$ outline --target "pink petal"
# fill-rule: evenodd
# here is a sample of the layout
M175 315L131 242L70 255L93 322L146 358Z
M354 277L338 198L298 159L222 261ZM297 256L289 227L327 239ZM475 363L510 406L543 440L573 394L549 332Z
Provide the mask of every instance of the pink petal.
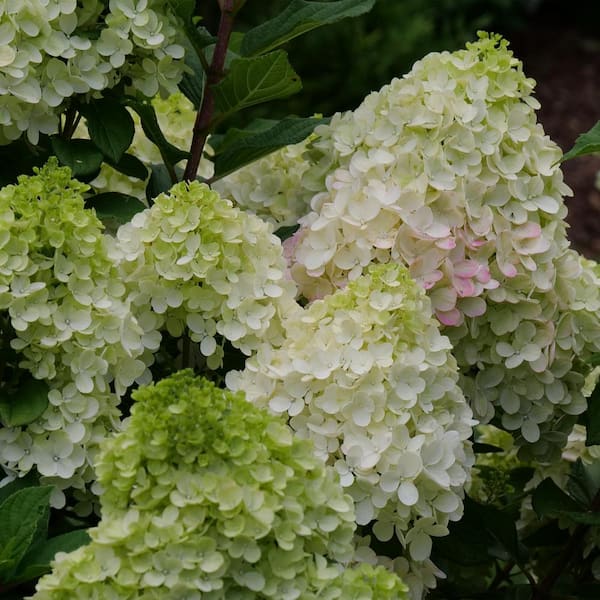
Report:
M511 278L516 276L517 275L517 271L516 267L512 264L508 263L504 263L500 261L498 261L498 265L501 272L507 277Z
M443 278L442 272L438 270L427 274L420 278L418 280L422 287L426 290L431 289L437 282Z
M459 310L455 308L450 311L445 312L441 311L436 311L436 315L438 319L443 325L450 326L455 326L459 325L462 321L462 316Z
M475 261L471 260L466 260L455 264L454 267L454 272L457 277L464 278L470 278L475 276L481 269L481 265Z
M542 231L540 225L536 223L529 222L524 225L515 229L514 234L516 238L535 238L540 236Z
M456 242L454 238L450 237L447 238L443 239L442 239L435 242L435 244L438 248L448 250L454 249L456 246Z
M488 266L481 265L481 268L476 278L477 278L478 282L485 284L489 282L491 278L491 274Z
M476 288L473 282L469 279L457 277L453 279L453 283L459 297L469 297L474 296L476 292Z

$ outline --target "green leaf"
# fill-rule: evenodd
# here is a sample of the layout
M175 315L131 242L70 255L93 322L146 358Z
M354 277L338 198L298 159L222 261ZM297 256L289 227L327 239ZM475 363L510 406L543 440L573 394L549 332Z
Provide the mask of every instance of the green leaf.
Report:
M577 523L587 525L596 526L600 525L600 514L592 512L572 511L560 511L559 515L567 518Z
M288 62L287 55L284 51L279 50L262 56L251 58L238 58L233 60L227 74L213 89L217 111L224 117L251 106L272 100L286 97L299 91L302 86L299 77Z
M598 121L589 131L580 135L577 139L573 148L564 155L562 159L563 162L576 157L589 154L598 153L600 152L600 121Z
M145 204L141 202L138 198L124 194L115 192L108 192L97 195L86 200L86 207L94 209L97 215L108 229L114 232L121 225L130 221L133 216L146 208Z
M8 558L10 559L0 559L0 585L3 583L7 583L11 581L17 564L17 560ZM2 550L0 547L0 553Z
M46 409L48 405L48 397L49 387L45 382L31 378L27 378L14 393L0 397L0 418L3 424L7 427L16 427L29 424L36 420Z
M84 545L90 542L90 537L86 530L75 530L49 539L32 547L25 555L21 561L18 569L13 578L13 581L18 583L28 581L38 577L50 571L50 564L57 552L71 552Z
M50 154L48 150L42 146L32 147L21 138L7 145L0 146L0 187L11 184L17 183L18 176L25 174L28 175L33 174L33 166L41 167L47 160Z
M48 509L50 496L53 490L53 486L42 486L25 488L17 491L0 504L0 542L0 560L14 561L15 565L19 563L28 550L41 523L47 519ZM4 578L12 576L11 572L5 573Z
M539 518L547 516L552 517L556 517L559 512L566 511L580 511L582 506L565 492L558 487L551 478L546 478L535 489L532 496L532 505L534 510Z
M150 167L151 171L151 175L146 188L146 196L150 204L154 198L170 189L173 185L168 169L164 165L156 164L151 164Z
M281 241L284 241L290 237L299 229L299 224L289 226L285 226L281 227L274 232L275 235L280 238Z
M369 11L375 5L375 0L341 0L329 2L310 2L302 0L293 0L282 12L272 19L263 23L247 32L241 48L243 56L252 56L265 53L283 44L296 37L321 26L331 24L348 17L356 17Z
M300 142L310 135L317 125L328 122L328 119L318 118L301 118L289 117L279 121L262 121L262 127L258 128L253 124L245 129L231 128L217 147L213 147L215 151L214 163L215 167L214 179L220 178L251 162L260 158L284 146Z
M433 538L433 552L432 557L438 565L439 557L443 557L453 564L470 567L491 562L491 558L488 554L488 549L493 541L481 528L479 521L474 522L465 515L466 522L452 523L450 527L450 533L447 537Z
M148 169L141 160L131 154L125 153L117 163L114 163L107 161L110 166L116 170L128 176L138 178L136 179L145 180L148 176L149 171Z
M191 22L195 7L195 0L168 0L168 3L173 12L185 22Z
M567 490L571 496L581 503L579 508L590 506L600 487L600 462L594 462L585 466L579 458L572 466L567 484Z
M535 471L533 467L525 466L520 466L513 469L509 472L509 480L512 486L514 487L518 494L523 494L526 484L530 481L533 476Z
M191 41L189 37L184 37L180 42L185 49L185 57L184 61L190 72L185 71L178 86L182 92L192 103L197 111L202 103L206 76L204 70L202 63L198 56L198 51L195 46Z
M563 546L568 541L569 537L568 531L559 528L557 520L552 520L524 538L523 542L527 547L532 548L559 546Z
M586 436L585 446L600 445L600 385L596 385L588 400L588 407L585 414Z
M104 157L102 153L91 140L79 139L66 140L57 136L51 136L51 142L52 150L59 160L61 164L70 167L74 178L82 178L95 176L99 170L104 159Z
M140 116L142 128L149 140L157 146L165 163L172 165L189 157L189 153L178 148L171 144L165 137L160 128L154 108L149 102L141 101L131 97L127 97L124 102L129 106Z
M80 107L80 111L86 119L89 134L92 141L107 159L113 163L118 163L132 142L135 130L134 120L125 107L116 101L107 98L93 101Z
M466 496L464 504L464 515L461 521L449 525L450 533L447 537L434 540L434 561L435 553L439 553L452 563L463 565L473 565L489 563L491 558L498 558L502 560L513 560L518 563L524 562L527 555L527 549L519 541L517 535L514 516L503 510L490 506L479 504Z
M39 479L39 475L33 470L22 477L15 479L4 486L0 487L0 504L7 498L18 490L30 487L38 487Z
M194 105L197 109L201 106L205 81L205 70L201 60L205 48L217 40L204 27L196 27L192 21L195 5L195 0L168 0L172 9L183 21L182 30L184 34L180 40L185 50L184 61L190 72L185 72L179 85L180 89L184 94Z
M473 452L478 453L497 453L504 452L503 448L489 444L480 442L474 442L472 446Z

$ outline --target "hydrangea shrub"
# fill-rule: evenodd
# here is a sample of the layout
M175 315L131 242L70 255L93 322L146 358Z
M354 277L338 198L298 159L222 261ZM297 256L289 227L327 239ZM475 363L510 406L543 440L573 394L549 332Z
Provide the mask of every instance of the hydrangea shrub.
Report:
M144 351L143 330L130 312L126 288L110 255L109 240L102 233L103 226L92 211L85 208L82 195L89 187L72 179L68 168L58 167L53 158L32 176L20 176L18 184L0 189L0 310L8 319L14 332L10 345L20 357L19 367L50 386L48 407L38 419L26 427L0 427L0 465L11 476L22 476L35 467L46 482L55 484L60 488L81 486L92 479L91 458L99 441L119 423L120 413L117 407L122 394L135 380L143 377L146 367L140 357Z
M18 138L25 132L32 143L37 144L40 133L50 134L58 132L59 117L68 101L75 96L94 96L126 79L129 87L151 98L159 92L175 92L183 71L184 48L180 43L180 34L176 18L170 11L169 4L158 0L113 0L109 1L91 0L82 3L75 0L49 0L42 2L14 0L0 10L0 67L2 71L2 85L0 89L0 143L7 143Z
M105 490L101 497L102 521L90 533L92 542L72 553L57 556L52 573L39 580L34 600L86 598L145 599L310 598L405 598L406 587L391 573L365 565L342 573L338 562L352 558L352 537L355 526L352 498L345 494L334 471L315 456L310 442L295 437L283 421L247 403L242 394L222 390L184 370L165 380L134 392L135 403L125 430L104 442L96 464L98 480Z
M583 380L580 361L598 348L598 287L595 269L568 249L563 196L569 193L558 164L562 154L536 121L537 100L532 96L534 82L523 74L522 66L499 36L480 35L480 39L457 52L432 53L416 63L411 72L368 96L356 110L334 116L329 125L321 125L299 161L312 163L287 194L302 199L308 190L317 190L311 201L311 212L300 219L301 229L285 243L292 276L306 299L321 298L360 276L373 263L397 262L406 266L414 279L428 292L435 314L452 341L461 371L463 387L479 421L488 422L495 416L539 457L548 457L563 443L576 415L586 410L579 388ZM257 179L251 194L258 198L263 192Z
M430 301L401 265L390 264L373 266L345 287L285 321L286 339L279 348L266 343L247 362L244 372L229 372L226 381L231 389L244 391L251 402L288 417L291 428L301 437L313 440L317 455L336 469L355 502L358 525L373 524L373 533L384 542L396 536L405 550L414 570L429 569L428 559L431 549L431 536L446 536L448 523L461 517L463 491L474 459L468 439L472 432L472 413L457 384L457 368L448 339L440 334L438 323L432 318Z

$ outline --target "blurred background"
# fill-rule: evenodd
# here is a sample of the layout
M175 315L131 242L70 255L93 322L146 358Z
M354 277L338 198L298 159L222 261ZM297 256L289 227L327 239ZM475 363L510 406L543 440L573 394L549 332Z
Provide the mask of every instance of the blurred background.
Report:
M501 33L509 40L515 55L523 61L525 73L537 81L536 95L542 105L538 118L546 131L565 151L571 148L577 136L591 128L600 118L600 0L378 0L373 10L362 17L345 20L335 25L316 30L291 42L288 47L291 63L301 76L304 88L301 93L284 102L269 105L253 115L275 118L291 113L303 116L319 113L330 115L337 111L355 108L366 94L408 71L415 60L432 51L459 49L467 41L475 39L478 28ZM571 240L574 246L589 257L600 258L600 191L596 185L600 186L600 156L586 156L564 163L565 178L576 195L568 201ZM275 15L288 4L290 0L248 1L238 17L238 29L247 29ZM217 3L215 11L208 15L205 24L212 31L216 31Z

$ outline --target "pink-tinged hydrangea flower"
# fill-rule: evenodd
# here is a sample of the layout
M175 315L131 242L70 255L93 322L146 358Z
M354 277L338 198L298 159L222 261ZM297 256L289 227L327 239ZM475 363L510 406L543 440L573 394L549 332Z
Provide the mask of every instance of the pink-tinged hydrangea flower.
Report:
M568 194L558 163L562 154L536 121L537 102L531 95L535 83L524 76L521 65L501 38L480 33L480 40L455 53L432 53L417 63L409 74L369 95L355 111L335 115L329 125L318 127L309 155L315 166L305 174L311 190L320 175L320 190L311 200L312 211L301 220L302 227L288 246L292 275L306 299L320 298L360 276L371 263L396 262L407 266L412 277L426 289L436 315L451 340L463 375L461 383L478 419L488 422L495 414L539 457L547 456L551 446L561 446L576 414L583 412L586 403L577 389L582 379L576 355L598 348L598 281L591 269L585 269L568 249L563 195Z
M396 536L405 550L407 560L421 568L430 556L431 536L446 536L448 521L460 519L464 486L468 479L473 457L468 439L472 431L472 413L457 384L458 372L448 339L440 334L438 323L432 318L430 301L402 266L391 264L374 266L349 285L286 320L286 338L279 348L266 343L247 361L245 371L228 373L226 380L231 389L244 391L251 402L288 416L291 428L304 438L312 439L318 456L336 469L355 502L358 525L373 523L373 533L383 541Z
M108 241L94 212L84 208L83 194L87 186L71 179L69 168L58 168L56 160L52 160L32 177L21 176L18 184L0 189L0 316L9 322L14 335L9 344L17 354L20 368L49 385L48 407L38 419L24 427L0 428L0 466L10 475L23 475L35 467L46 482L55 484L60 488L81 487L92 479L91 460L99 441L119 423L119 398L134 381L143 379L146 369L142 356L145 349L142 337L144 332L130 312L125 286L110 256Z
M550 289L553 277L552 260L565 248L562 195L568 191L555 164L560 158L560 149L550 142L534 119L537 102L530 95L535 82L525 77L518 62L501 39L484 37L458 53L434 53L417 62L410 73L368 96L355 111L334 115L330 125L317 127L311 158L321 158L315 169L323 173L320 192L312 198L312 212L301 222L306 230L294 253L293 273L303 282L303 294L312 299L310 278L327 280L332 291L346 280L356 278L370 262L399 261L406 264L412 276L430 291L435 313L445 325L456 325L485 311L484 293L497 288L501 281L546 267L538 276L540 286ZM324 172L322 162L330 163Z
M353 557L354 509L352 499L340 486L337 473L314 455L312 444L295 436L283 421L246 402L242 395L225 391L185 370L152 386L137 390L131 416L122 432L104 441L96 466L99 483L104 487L100 525L90 530L91 543L69 554L58 553L53 565L53 572L39 580L34 600L107 598L131 599L163 598L192 599L326 599L405 600L406 587L397 576L378 566L341 567Z
M0 86L0 144L16 139L25 131L31 143L37 143L40 133L52 134L58 131L59 115L66 101L76 95L97 94L104 89L111 88L127 77L130 88L150 97L161 91L175 92L183 71L184 48L178 42L178 24L168 5L158 0L113 0L109 3L96 0L79 3L74 0L49 0L43 1L15 0L4 6L0 15L0 67L2 71L2 82Z
M166 329L173 337L181 337L186 328L212 369L220 365L223 352L220 340L227 340L249 355L263 339L278 340L282 335L280 322L283 316L300 309L294 300L295 286L284 277L286 267L280 240L270 232L268 225L257 217L243 212L202 183L178 183L168 192L157 197L152 207L135 215L131 222L118 229L115 252L119 255L121 275L128 288L134 312L144 330L144 338L150 351L157 350L161 339L160 332Z
M553 289L545 291L538 288L526 277L516 277L488 295L488 310L483 316L446 331L454 345L454 353L463 370L461 384L476 413L488 422L495 413L503 429L520 434L516 442L524 446L521 451L524 457L534 457L541 462L550 462L557 457L578 415L586 409L586 400L582 392L584 379L590 368L585 360L600 347L600 326L597 316L600 309L600 282L597 265L578 256L574 251L568 250L554 262L555 274Z

